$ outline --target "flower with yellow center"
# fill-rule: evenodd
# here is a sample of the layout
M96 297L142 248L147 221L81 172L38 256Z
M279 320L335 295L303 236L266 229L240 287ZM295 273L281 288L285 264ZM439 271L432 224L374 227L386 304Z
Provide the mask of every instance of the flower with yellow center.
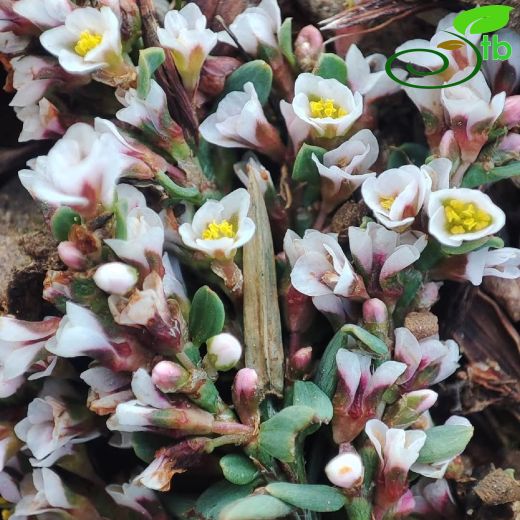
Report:
M247 215L250 204L250 195L245 189L241 188L232 192L220 200L209 200L197 210L191 223L184 223L179 228L179 234L185 246L203 253L210 258L219 260L232 259L239 247L241 247L251 239L255 231L255 224Z
M342 107L335 103L333 99L327 99L319 98L318 100L309 102L311 117L320 119L329 117L335 119L345 116L348 112Z
M101 42L103 38L101 34L89 32L91 31L86 30L81 33L79 38L75 46L74 45L74 50L78 55L83 57L89 52L98 46Z
M431 193L428 205L428 214L430 218L429 231L440 243L453 247L458 247L465 241L474 241L493 234L501 229L505 223L505 213L493 203L489 197L478 190L465 188L441 189Z
M354 452L342 453L333 458L326 466L325 471L328 479L335 485L344 489L348 489L359 485L363 478L364 472L364 468L361 459L358 454Z
M236 235L233 224L225 219L218 223L214 220L208 224L206 228L201 235L204 240L217 240L221 238L234 238Z
M390 211L391 208L396 198L395 196L381 196L379 200L381 207L382 207L387 210Z

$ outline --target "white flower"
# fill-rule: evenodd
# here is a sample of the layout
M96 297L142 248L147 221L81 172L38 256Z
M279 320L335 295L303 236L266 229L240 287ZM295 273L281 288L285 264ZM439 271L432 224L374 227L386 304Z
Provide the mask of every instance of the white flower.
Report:
M284 240L284 248L292 266L291 283L296 290L313 298L314 304L323 312L321 297L327 297L332 301L326 302L328 307L335 302L338 312L342 304L341 298L347 298L362 299L367 297L365 288L362 280L355 272L338 242L336 234L325 234L315 230L306 230L303 240L289 229Z
M207 346L208 360L214 368L220 371L227 371L234 367L240 360L242 353L242 347L237 338L228 333L222 333L208 339L206 342Z
M370 130L363 129L335 149L324 153L322 164L313 152L312 159L316 165L321 178L322 203L327 210L331 210L341 202L349 198L352 194L367 178L375 176L375 172L370 172L369 169L377 159L379 152L378 141Z
M185 223L180 226L179 233L184 244L193 249L200 251L213 258L232 258L235 254L237 249L241 247L251 239L255 231L255 224L247 215L249 210L250 202L250 195L244 188L239 188L226 196L219 201L215 200L208 200L195 214L191 223Z
M259 49L259 45L274 48L278 48L278 41L277 37L281 24L281 14L280 9L276 0L262 0L257 6L248 8L237 16L229 26L229 29L245 52L252 56L257 56ZM236 46L236 44L226 31L221 31L218 35L219 40L231 45Z
M255 89L253 83L249 82L244 85L243 91L234 91L226 95L218 105L216 112L208 116L200 125L200 132L205 141L227 148L233 147L246 148L251 148L267 155L276 160L280 159L283 153L283 146L277 131L267 120Z
M99 10L91 7L73 9L66 17L64 25L47 30L39 37L44 48L58 58L60 65L67 71L73 73L89 73L101 69L116 67L122 63L122 51L119 20L109 7L103 7Z
M67 15L76 7L68 0L39 0L35 2L34 0L17 0L13 6L13 10L19 15L23 17L41 29L46 29L58 26L63 24Z
M146 206L145 198L135 187L128 185L119 185L117 189L118 203L126 200L127 212L124 218L126 233L126 238L105 239L105 243L114 251L119 258L136 265L145 271L150 270L156 261L160 264L163 252L164 232L162 220L156 212Z
M69 205L85 216L96 213L99 202L109 208L113 204L116 182L129 162L126 158L113 149L109 149L91 126L84 123L76 123L68 129L62 138L52 147L47 156L40 156L28 162L29 169L21 170L18 174L23 185L33 197L52 206Z
M506 96L505 91L493 96L481 71L476 76L460 85L442 89L441 94L442 103L448 114L453 132L460 148L462 160L469 163L475 161L483 145L487 142L489 133L494 123L498 119L504 108ZM467 76L469 72L467 68L453 75L452 81L457 81Z
M93 279L97 286L104 291L111 294L122 295L126 294L134 288L138 280L138 272L132 267L120 262L112 262L102 265L97 269L93 277Z
M372 419L366 423L365 431L377 452L381 463L379 471L384 481L385 494L395 500L399 499L406 489L406 481L409 470L419 457L419 453L426 440L426 433L420 430L408 430L389 428L381 421L377 419Z
M235 173L243 184L247 187L249 186L249 174L253 173L260 190L263 195L269 190L274 190L274 187L270 173L260 162L254 153L250 152L246 152L246 153L240 162L235 163L233 167Z
M467 255L467 262L464 277L476 286L481 285L483 276L490 276L508 279L515 279L520 277L520 249L507 247L490 250L487 246L479 250L471 252Z
M176 67L186 88L192 92L196 89L203 63L217 42L217 35L211 30L206 27L206 18L196 3L187 3L180 11L172 10L167 13L164 20L164 28L158 28L157 33L161 46L171 49Z
M18 437L23 440L36 459L41 462L55 452L69 444L83 443L99 436L99 432L94 429L90 415L84 408L77 405L69 404L59 397L51 396L34 398L29 404L27 411L27 417L15 425L15 432Z
M506 91L507 96L515 92L520 83L520 64L513 58L518 55L520 51L520 35L515 31L506 27L495 33L499 42L503 42L508 43L511 47L511 58L505 61L495 59L492 55L493 50L490 50L490 55L488 60L484 61L483 67L485 75L488 79L493 91L496 92Z
M405 327L395 328L395 346L394 359L406 364L407 368L404 374L400 377L399 382L407 391L421 389L439 383L453 374L458 367L460 355L458 344L453 340L440 341L437 337L427 338L419 342L411 332Z
M365 58L357 46L353 43L349 48L345 59L348 72L348 84L353 91L357 91L361 93L367 101L375 100L395 93L399 91L401 86L389 77L385 69L386 57L381 54L373 54ZM403 80L406 76L406 72L401 69L394 69L393 72L399 79Z
M352 226L348 229L350 249L357 269L367 277L379 272L378 278L381 285L385 286L385 281L412 264L419 259L420 254L427 244L426 235L409 232L402 234L389 230L374 222L369 222L365 229Z
M330 482L339 487L345 489L349 489L361 483L364 475L364 467L360 456L355 453L341 453L328 462L325 468L325 472Z
M429 201L430 191L437 191L442 189L446 189L450 187L450 174L453 166L452 161L446 158L437 158L421 166L421 170L426 176L430 178L431 182L428 182L430 189L426 195L425 205Z
M362 193L364 201L374 213L377 219L388 228L401 231L411 226L422 207L426 197L431 187L431 179L415 165L405 165L400 167L387 170L377 177L368 178L363 184Z
M489 196L478 190L463 188L453 188L436 191L432 193L428 204L429 226L429 231L438 241L447 246L456 247L460 246L463 242L476 240L492 234L500 230L505 225L505 213L493 203Z
M449 458L429 464L416 462L412 465L411 470L419 474L429 478L438 479L443 477L451 461L456 457L462 453L463 449L461 449L460 452ZM452 416L443 424L450 426L464 426L472 431L473 427L469 421L466 418L458 416Z
M426 52L419 50L412 52L412 49L431 49L439 53L444 55L448 62L448 66L445 71L437 75L440 78L431 78L439 84L443 81L448 81L451 83L456 81L453 77L455 73L469 66L473 67L476 62L476 55L472 48L462 41L458 36L448 33L447 31L459 34L452 24L454 19L458 15L455 13L451 13L439 21L436 32L430 41L422 39L416 39L408 41L401 45L396 49L396 53L404 51L410 51L399 56L399 60L426 68L432 71L439 70L443 65L443 61L441 57L431 52ZM462 46L453 50L448 50L439 45L448 40L457 40ZM470 40L473 44L477 44L481 36L480 34L469 33L464 35L466 39Z
M43 98L36 104L14 108L17 117L24 124L18 140L20 142L26 142L32 140L37 140L57 138L63 134L65 130L59 119L59 112L55 105L54 105L45 98Z
M54 335L60 322L60 318L48 318L41 322L28 322L5 316L0 318L0 399L12 395L25 380L23 376L43 353L48 339Z
M139 514L142 519L151 520L155 518L160 518L164 513L156 495L152 490L146 487L137 485L130 483L123 483L122 485L114 484L110 484L105 488L107 492L118 505L131 509Z
M310 73L303 73L298 76L295 85L295 96L292 103L293 110L299 121L300 126L310 127L318 137L331 138L344 135L361 115L363 111L363 99L359 92L354 93L347 87L335 79L324 79Z

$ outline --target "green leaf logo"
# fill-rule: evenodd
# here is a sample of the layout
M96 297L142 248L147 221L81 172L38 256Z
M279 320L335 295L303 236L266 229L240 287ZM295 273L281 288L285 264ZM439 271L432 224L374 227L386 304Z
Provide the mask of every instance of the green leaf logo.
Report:
M469 26L471 34L481 34L496 31L506 26L509 21L510 13L513 8L509 6L501 5L491 5L489 6L484 6L461 12L454 20L454 27L460 34L465 34Z

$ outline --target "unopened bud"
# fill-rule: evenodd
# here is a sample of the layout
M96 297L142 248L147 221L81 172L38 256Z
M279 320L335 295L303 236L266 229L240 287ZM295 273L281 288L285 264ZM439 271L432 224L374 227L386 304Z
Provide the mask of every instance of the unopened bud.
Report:
M429 310L439 299L439 290L442 285L442 282L428 282L423 285L418 294L417 299L417 308ZM520 141L519 144L520 147Z
M301 29L295 41L295 54L299 67L304 71L310 71L314 68L323 49L323 37L319 29L312 25L308 25Z
M294 353L291 357L289 361L289 366L293 376L296 376L295 379L310 373L312 365L312 347L308 346L308 347L301 348Z
M221 333L207 340L207 348L208 360L214 368L220 371L227 371L234 367L240 360L242 353L242 347L239 341L232 335L228 333Z
M360 456L354 453L342 453L333 458L325 467L325 472L330 482L339 487L345 489L349 489L362 483L364 472L363 464Z
M428 389L409 392L404 395L395 403L387 408L385 412L384 419L385 424L392 428L400 428L405 429L419 419L420 416L434 405L438 397L437 393Z
M189 373L182 367L176 363L169 361L162 361L154 366L151 377L154 384L158 389L165 393L174 393L186 384L189 380Z
M201 73L198 89L205 94L214 98L221 94L224 88L225 83L228 76L242 64L237 58L226 56L219 56L217 57L209 56L204 63Z
M97 286L104 291L111 294L121 295L125 295L134 288L138 280L138 273L136 269L126 264L119 262L112 262L100 266L95 273L93 279Z
M520 134L514 133L510 133L501 140L499 144L498 149L503 151L512 153L513 154L520 155Z
M386 306L384 302L376 298L371 298L373 299L366 300L363 305L363 318L365 322L370 323L384 323L388 321L388 311Z
M510 96L506 98L504 108L501 115L499 119L499 123L508 127L509 128L517 127L520 123L520 95L516 95L514 96Z
M236 373L232 388L232 395L233 403L242 423L250 425L258 425L260 417L259 412L259 405L261 400L261 396L258 383L258 376L255 370L250 368L243 368Z
M58 253L60 258L63 262L68 267L75 270L83 270L86 265L86 259L82 252L77 248L73 242L67 241L62 241L58 246Z

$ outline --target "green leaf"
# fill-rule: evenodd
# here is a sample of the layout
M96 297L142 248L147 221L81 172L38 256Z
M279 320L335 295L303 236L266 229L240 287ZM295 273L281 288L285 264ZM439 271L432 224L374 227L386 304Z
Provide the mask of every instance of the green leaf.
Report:
M161 66L165 59L165 54L163 49L159 47L151 47L139 51L139 56L138 69L137 90L138 96L142 99L146 98L150 89L150 81L155 71Z
M297 484L282 482L269 484L265 490L271 495L287 503L299 508L319 512L330 512L337 511L345 505L345 496L337 489L333 487L325 485Z
M453 247L441 245L441 251L446 255L455 255L466 254L481 248L486 247L498 249L504 246L504 242L501 238L494 236L490 237L484 237L481 239L465 242L459 247Z
M158 172L155 178L165 190L170 200L175 201L186 201L198 205L202 204L203 198L201 194L197 188L193 186L189 187L183 187L176 184L165 172Z
M332 418L333 414L333 407L331 401L323 391L316 385L312 382L308 381L296 381L293 390L293 404L299 406L306 406L313 409L317 418L322 423L328 424Z
M177 520L188 520L192 519L193 511L195 504L195 499L181 494L170 492L161 492L161 502L167 513Z
M252 483L242 486L236 485L224 480L212 485L201 494L197 500L195 506L196 512L203 516L206 520L214 520L218 518L221 511L229 504L237 500L248 496L254 489L256 483Z
M336 355L340 348L348 348L347 343L348 338L351 337L358 340L359 344L367 354L377 359L386 359L389 355L387 346L384 342L361 327L351 324L346 324L335 335L327 346L319 364L314 380L317 386L331 399L333 395L337 384L338 377L336 363Z
M484 184L488 184L512 177L520 176L520 161L513 161L503 166L496 167L488 171L484 167L481 163L475 163L468 169L464 176L461 186L467 188L474 188Z
M460 33L464 35L469 27L470 29L470 34L482 34L499 30L507 25L509 21L510 13L514 8L504 5L492 5L477 7L460 13L455 17L453 24L456 30Z
M228 505L218 516L218 520L266 520L283 518L292 512L293 508L277 498L267 495L254 495L236 501Z
M345 85L347 81L347 69L345 60L339 57L338 55L330 53L322 53L316 67L314 74L326 79L335 79Z
M422 284L423 280L423 274L419 271L415 269L407 269L398 273L397 278L398 285L404 289L396 305L393 315L396 324L401 325L404 319Z
M400 146L391 150L389 155L386 169L397 168L404 165L411 164L418 166L420 166L424 164L429 154L429 149L422 145L414 143L405 143Z
M229 454L222 457L219 462L225 478L233 484L242 485L248 484L256 479L260 474L258 470L251 460L243 455L239 454Z
M242 91L244 86L248 82L252 82L258 95L259 100L262 105L267 102L272 86L272 70L268 64L262 60L255 60L244 64L237 69L227 78L221 98L232 91Z
M318 160L321 162L326 151L325 149L317 146L309 145L304 143L298 152L294 164L292 174L292 179L298 181L319 185L320 181L320 177L317 166L312 159L312 155L315 154Z
M283 55L287 60L288 62L293 68L296 67L296 59L293 51L292 36L292 18L286 18L282 24L278 32L278 41L279 47Z
M270 419L261 424L258 439L259 447L273 457L284 462L295 462L295 444L297 435L312 424L318 422L315 412L312 408L305 406L291 406L282 410Z
M473 427L461 425L441 425L426 430L426 441L419 454L418 463L425 464L429 464L438 462L452 458L463 452L473 435Z
M168 437L147 432L134 432L132 435L132 447L136 455L145 462L149 463L154 460L155 452L160 448L171 443L171 438Z
M191 339L194 345L199 346L208 339L220 333L224 325L225 317L225 313L224 306L218 295L207 286L203 286L197 290L193 298L189 316L189 330Z
M66 206L62 206L56 210L51 219L51 229L54 237L60 242L68 240L68 234L73 224L81 224L81 217L76 211Z

